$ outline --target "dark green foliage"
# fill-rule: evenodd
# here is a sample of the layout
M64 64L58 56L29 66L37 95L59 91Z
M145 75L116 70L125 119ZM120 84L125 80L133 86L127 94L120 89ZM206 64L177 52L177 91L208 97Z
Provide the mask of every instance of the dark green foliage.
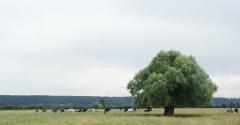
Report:
M138 72L133 79L129 82L127 87L130 92L135 98L135 103L139 106L169 107L201 106L208 105L211 103L213 93L217 90L216 86L205 72L197 63L194 57L190 56L184 56L179 52L174 50L166 52L162 51L158 53L156 57L154 57L150 64L145 68Z
M214 105L219 106L223 104L230 105L232 103L237 104L235 103L240 103L240 98L214 98L213 101L214 101Z
M106 106L111 107L122 107L131 106L131 105L133 101L133 97L110 97L90 96L33 96L16 96L4 95L0 95L0 108L11 109L11 108L15 109L19 109L23 107L32 107L30 106L39 107L39 106L46 107L53 107L53 106L70 108L79 107L89 107L96 102L99 102L102 98L104 101Z
M52 107L61 108L75 108L77 109L85 107L89 107L94 102L98 100L96 99L97 100L91 99L96 97L94 97L88 96L88 98L84 97L83 100L81 96L78 96L73 99L71 99L72 96L22 96L1 96L0 94L0 110L7 109L14 109L12 110L19 109L31 109L54 108ZM132 107L133 98L131 97L100 97L98 98L103 98L106 104L107 101L107 103L106 107L117 108ZM234 107L240 107L240 99L238 98L230 98L232 99L226 98L214 98L213 101L213 106L218 107L229 107L232 101L234 103ZM93 102L85 103L89 100L94 100ZM203 107L208 107L207 105L205 106L200 106ZM191 107L189 106L183 106L186 107ZM3 100L7 98L9 99L5 100ZM146 108L145 106L141 108ZM52 98L57 98L58 99L54 99ZM40 103L39 99L40 100L42 101ZM69 97L69 99L65 98ZM106 102L105 99L107 100Z
M230 106L235 107L240 107L240 98L214 98L213 101L214 106L219 107L232 107Z
M99 102L102 106L102 108L106 108L106 106L105 102L103 98L100 98Z
M98 109L102 109L103 108L103 104L102 106L99 102L95 102L91 104L90 107L93 108Z

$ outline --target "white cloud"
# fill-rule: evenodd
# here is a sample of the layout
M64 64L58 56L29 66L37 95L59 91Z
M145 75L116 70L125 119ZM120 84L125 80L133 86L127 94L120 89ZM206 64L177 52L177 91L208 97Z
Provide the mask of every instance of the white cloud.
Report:
M225 74L221 75L217 75L212 77L213 81L218 85L218 92L215 93L215 96L220 97L239 97L240 81L240 74Z

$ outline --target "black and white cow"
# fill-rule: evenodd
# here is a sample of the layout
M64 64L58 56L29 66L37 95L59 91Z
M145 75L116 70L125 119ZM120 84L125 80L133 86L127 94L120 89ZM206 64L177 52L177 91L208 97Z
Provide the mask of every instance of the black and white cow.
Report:
M67 109L66 112L75 112L75 109Z
M137 111L137 108L124 108L124 112L133 112Z
M76 112L82 112L83 113L88 111L90 109L84 108L80 109Z
M151 112L152 110L152 108L150 107L146 107L148 108L143 111L146 112Z
M88 109L87 108L83 108L82 111L83 112L87 112Z
M123 111L126 112L127 112L129 108L123 108Z
M52 108L52 112L56 113L58 110L54 108L53 110Z
M65 112L65 110L66 109L62 108L60 110L61 113Z
M74 111L76 112L82 112L82 109L78 109L76 110Z
M35 112L40 112L40 109L36 109Z
M104 110L104 114L112 110L109 108L105 108Z
M47 109L42 109L42 112L47 112Z
M238 113L238 109L236 108L229 108L231 109L227 109L227 113Z
M234 110L237 114L238 112L238 108L235 108Z
M97 112L97 110L93 108L91 108L86 111L88 112Z

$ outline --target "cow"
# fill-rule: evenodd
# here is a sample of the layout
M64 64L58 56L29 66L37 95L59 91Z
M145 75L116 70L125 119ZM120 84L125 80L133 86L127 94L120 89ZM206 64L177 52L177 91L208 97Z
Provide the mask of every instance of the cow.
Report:
M41 109L36 109L35 112L39 112L40 110Z
M82 112L87 112L88 109L86 108L81 109Z
M42 109L42 112L47 112L47 109Z
M75 112L75 110L73 109L68 109L67 112Z
M238 113L238 109L236 108L229 108L231 109L227 109L227 113Z
M125 107L124 112L134 112L138 109L136 108L126 108Z
M136 111L132 108L131 108L126 111L128 112L132 112Z
M126 112L128 111L128 108L124 108L123 111Z
M66 111L62 108L60 110L61 113Z
M87 109L87 112L98 112L93 108L89 109Z
M56 113L58 110L56 109L52 109L52 112Z
M234 110L237 114L238 112L238 108L235 108Z
M75 112L82 112L82 109L77 109L79 110L75 110Z
M234 113L234 112L233 108L229 108L231 109L227 109L227 113Z
M143 111L146 112L151 112L152 110L152 108L150 107L146 107L148 108Z
M112 110L109 108L105 108L104 110L104 114Z
M81 113L88 112L92 112L97 110L93 109L83 108L84 109L79 109L78 112L83 112Z

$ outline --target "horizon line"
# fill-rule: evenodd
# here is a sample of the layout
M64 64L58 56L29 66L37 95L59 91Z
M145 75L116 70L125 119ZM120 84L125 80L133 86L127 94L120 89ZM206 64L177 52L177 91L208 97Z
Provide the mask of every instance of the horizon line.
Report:
M11 95L7 94L5 95L1 95L0 93L0 96L59 96L59 97L63 96L61 97L65 96L80 97L134 97L132 96L106 96L92 95L36 95L32 94L34 95L27 94L15 95L16 94ZM219 97L212 97L215 98L226 98L231 99L235 98L239 99L240 97L221 97L217 96Z

